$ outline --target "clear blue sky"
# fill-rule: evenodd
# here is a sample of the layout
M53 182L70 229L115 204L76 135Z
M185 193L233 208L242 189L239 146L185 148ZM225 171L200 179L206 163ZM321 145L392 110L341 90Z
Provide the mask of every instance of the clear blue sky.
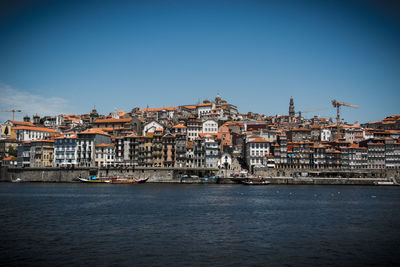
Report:
M391 114L400 113L400 7L394 1L167 1L0 1L0 109L18 108L25 111L16 117L22 119L23 114L68 113L89 113L94 104L100 113L107 114L115 108L128 111L135 107L156 107L196 103L199 99L214 98L217 93L244 112L250 111L269 115L287 114L290 95L294 98L296 110L306 110L325 107L330 109L314 113L327 117L336 117L329 100L335 99L360 105L359 109L343 108L344 121L375 121ZM10 114L0 112L0 121L10 118Z

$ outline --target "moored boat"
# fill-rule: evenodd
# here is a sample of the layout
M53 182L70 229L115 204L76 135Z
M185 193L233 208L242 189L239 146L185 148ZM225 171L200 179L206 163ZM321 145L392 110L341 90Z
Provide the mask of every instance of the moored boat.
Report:
M270 182L261 177L257 178L248 178L241 180L241 183L245 185L266 185L270 184Z
M150 178L143 178L139 179L133 178L129 176L115 176L103 177L89 176L89 179L78 177L79 181L87 183L99 183L118 184L133 184L144 183Z

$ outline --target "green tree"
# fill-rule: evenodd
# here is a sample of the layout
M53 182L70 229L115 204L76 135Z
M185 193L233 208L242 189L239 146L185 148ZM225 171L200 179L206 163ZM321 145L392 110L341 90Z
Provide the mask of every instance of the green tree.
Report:
M14 146L10 145L8 147L8 155L11 156L17 157L17 150Z

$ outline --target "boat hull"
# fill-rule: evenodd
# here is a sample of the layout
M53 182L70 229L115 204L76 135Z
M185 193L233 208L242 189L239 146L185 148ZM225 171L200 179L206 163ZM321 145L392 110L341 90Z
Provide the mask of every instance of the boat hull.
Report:
M94 179L78 178L80 182L87 183L98 183L117 184L134 184L145 183L149 178L142 179L126 178L122 178L108 177L106 178L102 177L100 178Z

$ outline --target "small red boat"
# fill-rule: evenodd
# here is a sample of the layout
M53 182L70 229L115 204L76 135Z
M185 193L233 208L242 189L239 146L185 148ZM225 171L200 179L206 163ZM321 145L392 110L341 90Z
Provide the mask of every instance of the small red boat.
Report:
M150 178L143 178L139 179L133 178L129 176L116 176L102 177L90 176L89 179L82 178L78 178L81 182L90 183L100 183L119 184L135 184L144 183Z
M107 183L118 184L134 184L145 183L149 178L136 179L134 178L114 178L109 180L108 179Z

